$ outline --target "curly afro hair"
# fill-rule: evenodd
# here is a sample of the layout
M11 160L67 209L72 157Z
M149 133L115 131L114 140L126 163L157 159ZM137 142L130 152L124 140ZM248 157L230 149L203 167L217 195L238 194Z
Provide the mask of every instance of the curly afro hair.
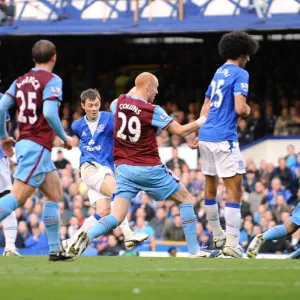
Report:
M219 43L218 47L220 56L224 59L226 60L231 59L235 60L236 59L243 55L254 55L257 51L259 47L258 42L255 40L248 34L244 32L240 31L234 31L223 35Z

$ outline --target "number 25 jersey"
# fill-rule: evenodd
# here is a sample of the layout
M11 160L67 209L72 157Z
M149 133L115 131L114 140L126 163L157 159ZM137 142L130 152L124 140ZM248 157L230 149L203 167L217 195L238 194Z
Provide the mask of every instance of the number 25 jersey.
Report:
M233 141L238 141L237 132L237 122L238 116L235 110L235 101L234 96L240 94L247 97L248 93L248 89L249 75L247 71L231 63L226 63L219 68L218 68L208 89L205 96L211 100L211 104L210 109L206 123L201 128L199 132L199 140L210 142Z
M27 73L17 78L6 92L6 94L16 101L17 111L17 119L20 133L19 140L26 139L31 140L43 146L51 151L54 142L55 134L51 127L49 125L43 114L43 102L48 100L53 101L53 100L60 101L62 100L62 81L60 77L41 68L33 68Z
M160 128L165 129L172 123L173 119L159 106L148 103L141 99L126 95L122 95L111 104L111 109L115 115L114 142L114 159L116 165L124 164L138 166L154 166L162 164L159 156L156 138L157 129Z

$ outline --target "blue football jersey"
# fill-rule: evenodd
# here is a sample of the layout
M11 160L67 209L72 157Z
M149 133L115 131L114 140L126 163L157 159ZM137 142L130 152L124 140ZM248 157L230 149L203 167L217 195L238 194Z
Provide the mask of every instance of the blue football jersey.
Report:
M0 159L4 158L2 157L6 157L7 156L3 153L2 149L2 146L0 142ZM7 111L6 120L7 121L11 120L10 119L10 116L8 112ZM0 95L0 99L1 99L3 95L1 92Z
M81 119L77 120L72 123L72 129L74 133L80 140L79 148L81 152L80 161L81 166L84 162L88 162L92 163L93 161L108 167L112 170L114 170L113 152L114 141L113 143L114 117L112 113L106 112L101 112L98 120L93 121L88 121L86 116L82 117Z
M199 132L199 140L211 142L232 141L238 141L237 132L237 122L238 116L235 110L235 104L234 95L241 94L247 97L248 93L248 89L249 75L247 71L233 64L226 63L219 68L218 68L206 93L206 98L211 99L211 106L206 123L202 126Z

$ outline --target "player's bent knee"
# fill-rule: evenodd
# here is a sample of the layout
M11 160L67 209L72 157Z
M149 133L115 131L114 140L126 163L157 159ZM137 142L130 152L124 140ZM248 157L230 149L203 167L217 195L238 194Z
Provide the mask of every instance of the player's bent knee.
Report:
M286 228L288 235L291 235L296 232L299 228L299 226L292 222L293 221L287 220L284 224L284 225Z

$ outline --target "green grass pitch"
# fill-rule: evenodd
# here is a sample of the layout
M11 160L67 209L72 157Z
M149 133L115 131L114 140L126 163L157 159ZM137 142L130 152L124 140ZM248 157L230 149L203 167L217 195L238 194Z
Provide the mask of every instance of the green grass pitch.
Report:
M300 261L290 260L254 260L166 258L118 257L81 257L72 262L61 262L51 263L47 261L47 257L0 257L0 296L1 300L25 299L30 300L43 300L47 299L60 300L123 299L187 300L195 299L200 300L221 299L282 299L286 300L299 299L300 295Z

